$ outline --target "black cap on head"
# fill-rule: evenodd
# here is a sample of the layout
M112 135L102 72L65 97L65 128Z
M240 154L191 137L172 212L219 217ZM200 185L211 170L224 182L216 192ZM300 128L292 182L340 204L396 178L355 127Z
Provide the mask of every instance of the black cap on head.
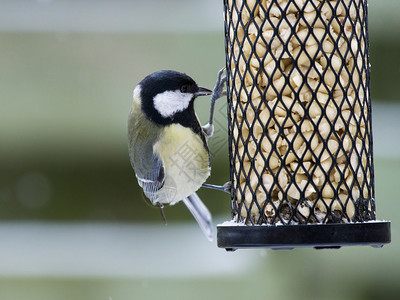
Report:
M199 88L194 80L186 74L170 70L162 70L151 74L144 78L139 84L141 88L141 99L143 111L149 119L160 125L166 125L174 123L179 123L185 126L193 126L192 122L197 122L197 118L195 116L193 105L193 101L197 92L199 92ZM154 106L154 98L158 95L169 91L173 92L178 90L184 93L194 94L186 111L182 112L178 112L172 116L162 116Z
M195 93L198 91L198 87L196 83L192 78L185 74L176 71L168 70L162 70L153 73L145 77L140 83L142 89L141 96L147 98L142 100L152 99L156 95L163 92L168 91L174 91L183 88L185 89L185 92L191 93Z

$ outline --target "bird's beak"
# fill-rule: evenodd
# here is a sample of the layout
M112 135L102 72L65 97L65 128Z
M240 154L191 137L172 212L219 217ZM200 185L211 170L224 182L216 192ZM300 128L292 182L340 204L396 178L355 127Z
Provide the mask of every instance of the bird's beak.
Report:
M195 93L195 97L201 96L205 96L210 95L213 93L211 90L201 87L199 87L197 92Z

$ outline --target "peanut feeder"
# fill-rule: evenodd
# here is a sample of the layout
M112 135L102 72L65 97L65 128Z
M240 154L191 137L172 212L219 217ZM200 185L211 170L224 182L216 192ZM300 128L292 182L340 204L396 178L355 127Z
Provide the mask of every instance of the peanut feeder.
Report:
M371 107L369 87L369 66L367 24L367 4L365 0L225 0L225 24L230 152L232 191L232 223L257 230L255 225L274 225L266 228L276 228L280 225L291 230L299 224L325 224L348 225L375 220L374 175L372 148ZM224 240L218 245L226 248L226 239L229 226L219 226L219 237ZM335 246L335 241L327 241L323 246ZM383 223L384 230L388 231L388 224Z

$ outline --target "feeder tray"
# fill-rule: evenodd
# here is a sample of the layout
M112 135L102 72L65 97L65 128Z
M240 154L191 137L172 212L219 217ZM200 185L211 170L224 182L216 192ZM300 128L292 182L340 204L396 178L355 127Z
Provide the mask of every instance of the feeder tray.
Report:
M258 226L237 226L222 225L218 226L218 247L224 248L228 251L233 251L239 248L270 248L274 250L290 250L297 247L312 247L318 249L336 249L345 246L364 246L381 247L385 244L390 243L390 222L377 222L342 224L318 224L278 226L274 225Z
M369 245L379 247L390 242L390 222L376 221L371 113L369 51L367 24L367 0L224 0L228 112L228 119L232 221L218 226L218 246L230 250L240 248L267 247L275 249L290 249L296 247L335 248L352 245Z

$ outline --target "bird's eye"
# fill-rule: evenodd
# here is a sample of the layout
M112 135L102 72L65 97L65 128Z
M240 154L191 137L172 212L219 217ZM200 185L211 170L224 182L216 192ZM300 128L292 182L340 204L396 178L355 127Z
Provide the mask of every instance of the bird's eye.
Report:
M185 85L183 85L180 89L180 90L182 93L186 93L188 89L189 88Z

